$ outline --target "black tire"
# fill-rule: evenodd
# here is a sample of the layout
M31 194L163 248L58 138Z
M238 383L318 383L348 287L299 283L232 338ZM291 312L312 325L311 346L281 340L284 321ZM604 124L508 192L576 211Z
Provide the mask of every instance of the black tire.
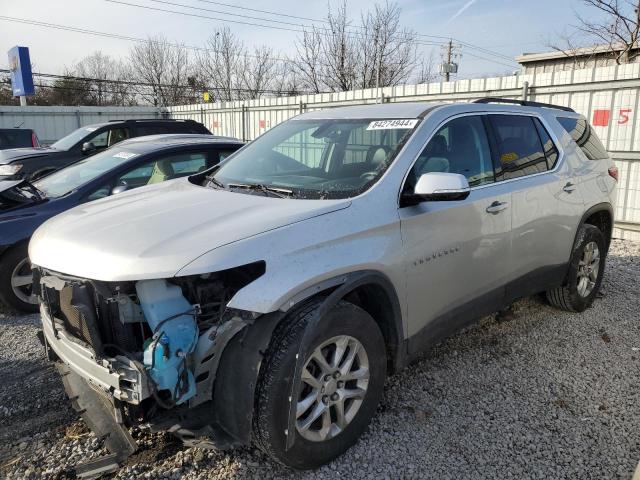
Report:
M6 252L0 259L0 302L14 309L28 313L34 313L38 311L38 305L34 304L28 303L17 297L13 290L11 283L11 277L14 270L24 259L28 257L27 245L25 244L13 248Z
M368 385L361 404L350 423L337 435L322 441L312 441L302 437L296 427L294 444L289 450L285 449L289 399L298 350L303 334L320 303L314 302L292 315L278 326L262 363L256 396L256 406L254 418L254 441L258 447L278 462L297 469L313 469L327 463L343 453L355 443L368 425L380 401L386 376L386 351L383 337L378 326L366 311L348 302L342 301L316 324L309 349L310 353L327 340L340 335L351 336L363 345L368 358L370 375ZM300 358L303 366L306 359Z
M588 308L592 303L600 288L604 273L607 247L604 235L598 228L592 225L587 224L580 226L576 239L571 256L568 273L564 285L547 291L546 296L549 303L553 306L566 311L575 312L581 312ZM578 290L578 276L580 267L579 264L582 259L585 252L585 247L593 241L598 247L600 258L599 266L595 284L589 294L585 296L580 294Z

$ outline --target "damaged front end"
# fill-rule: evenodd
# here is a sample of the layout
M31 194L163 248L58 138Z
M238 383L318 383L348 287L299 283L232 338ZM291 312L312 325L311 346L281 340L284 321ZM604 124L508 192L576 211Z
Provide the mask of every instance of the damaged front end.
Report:
M204 275L130 282L103 282L73 277L36 267L34 271L34 288L41 301L43 341L50 359L57 361L68 395L87 423L99 437L103 437L112 455L77 469L80 476L94 476L111 471L138 448L127 429L134 425L173 432L188 444L222 448L245 444L249 439L254 390L261 358L278 318L277 314L264 315L257 321L259 314L225 307L236 292L262 275L266 269L263 261Z

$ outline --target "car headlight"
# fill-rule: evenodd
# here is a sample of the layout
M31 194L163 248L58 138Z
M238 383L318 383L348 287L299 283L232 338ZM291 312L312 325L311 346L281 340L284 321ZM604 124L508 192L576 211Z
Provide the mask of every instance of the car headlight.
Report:
M23 164L8 164L4 165L0 165L0 176L2 176L13 175L17 173L23 168Z

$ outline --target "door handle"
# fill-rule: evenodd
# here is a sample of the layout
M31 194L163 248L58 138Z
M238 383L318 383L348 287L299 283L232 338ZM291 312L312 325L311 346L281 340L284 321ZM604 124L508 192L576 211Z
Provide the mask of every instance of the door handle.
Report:
M575 192L576 187L573 183L569 182L563 187L563 191L564 191L567 193L572 193L574 190Z
M490 213L495 215L509 207L507 202L494 201L491 205L486 208L486 213Z

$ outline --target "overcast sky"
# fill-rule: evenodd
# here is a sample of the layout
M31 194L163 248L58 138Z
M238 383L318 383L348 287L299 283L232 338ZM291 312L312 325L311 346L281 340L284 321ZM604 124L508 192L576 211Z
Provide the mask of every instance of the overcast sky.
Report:
M228 25L249 46L265 44L285 54L295 53L295 41L300 33L229 22L269 23L264 21L181 7L177 4L292 23L296 25L270 24L297 30L311 21L257 12L248 9L259 9L316 19L325 18L328 9L326 0L244 0L219 0L241 9L213 4L205 0L117 0L128 3L204 15L217 19L204 19L145 9L103 0L0 0L0 16L13 17L121 35L144 38L163 33L169 40L190 45L202 45L212 29ZM575 12L588 13L580 0L538 0L531 2L516 0L400 0L403 24L423 35L448 36L511 58L523 52L547 51L546 44L575 23ZM6 52L14 45L28 46L37 71L57 74L98 49L114 57L126 56L133 42L116 39L112 39L17 23L0 19L0 65L6 68ZM460 73L462 77L510 73L518 68L515 63L468 46L461 48ZM372 6L371 0L347 0L347 9L352 19L357 22L361 12ZM440 48L424 45L425 52L432 50L439 60ZM330 0L329 4L335 7L342 1ZM426 42L445 40L421 37Z

